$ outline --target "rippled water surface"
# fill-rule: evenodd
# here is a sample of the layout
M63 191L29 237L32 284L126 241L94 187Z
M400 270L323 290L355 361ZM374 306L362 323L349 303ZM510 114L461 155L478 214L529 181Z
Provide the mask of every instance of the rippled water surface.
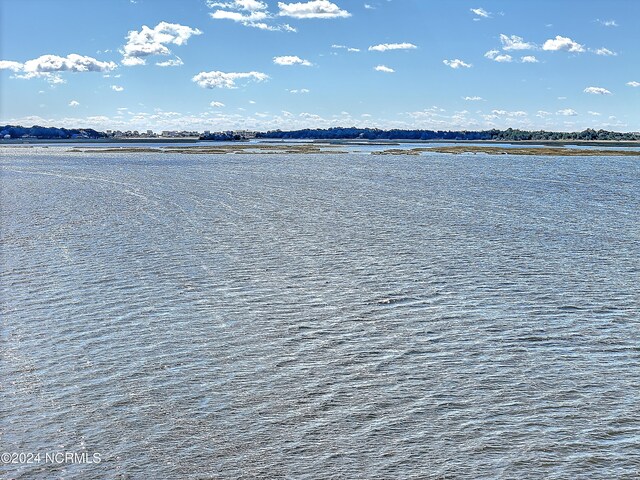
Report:
M0 464L0 478L140 479L265 478L638 479L640 473L640 163L635 158L573 158L497 156L237 155L69 154L66 148L3 149L1 219L0 444L2 451L100 453L101 464Z

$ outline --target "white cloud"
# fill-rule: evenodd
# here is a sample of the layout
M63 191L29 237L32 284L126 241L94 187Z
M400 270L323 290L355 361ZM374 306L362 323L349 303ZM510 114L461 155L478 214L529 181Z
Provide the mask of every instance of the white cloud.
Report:
M528 50L535 49L536 45L532 43L525 42L523 38L515 35L508 36L504 34L500 34L500 40L502 44L502 49L506 51L515 50Z
M36 77L43 77L46 81L52 85L60 84L64 84L67 82L57 73L51 73L49 74L45 73L40 74L28 74L16 76L16 78L21 78L28 79Z
M121 63L126 66L142 65L146 64L146 57L153 55L171 55L171 50L165 45L172 44L180 46L186 44L189 38L194 35L201 35L201 30L182 25L164 22L161 22L152 29L143 24L141 31L129 31L126 38L128 43L119 51L123 56Z
M349 52L360 52L360 49L351 47L349 47L342 45L335 45L335 44L331 46L331 48L336 49L344 49L348 51Z
M23 63L12 61L0 60L0 69L7 69L20 74L15 76L15 78L27 79L36 78L43 78L51 84L67 83L60 75L61 72L107 72L117 68L117 64L113 62L104 62L91 57L74 54L70 54L66 57L47 54Z
M225 104L221 102L217 101L211 101L209 105L214 108L220 108L225 107Z
M542 49L548 51L553 51L566 50L570 52L585 52L584 46L578 43L567 37L563 37L558 35L553 39L549 39L544 42Z
M268 5L264 2L256 0L234 0L226 2L221 2L209 0L207 3L210 8L217 8L214 12L210 13L211 18L218 20L229 20L237 22L245 26L257 28L264 30L277 31L286 31L295 32L296 29L287 24L273 25L265 23L274 16L268 10Z
M485 57L495 61L497 62L504 63L510 62L512 61L512 57L510 55L506 54L502 54L497 50L490 50L484 54Z
M563 109L556 112L556 115L563 116L576 116L579 114L574 110L569 108L567 109Z
M209 72L201 72L193 77L192 81L196 82L201 88L225 88L232 89L237 88L236 83L237 80L244 79L251 80L259 82L267 80L270 77L264 73L255 71L247 72L230 72L213 71Z
M461 97L466 101L482 101L483 99L482 97L478 96L467 96L465 97Z
M278 2L279 12L279 16L287 16L300 19L305 19L316 18L321 19L344 18L352 16L348 11L340 9L337 5L327 0L313 0L308 2L288 3Z
M73 100L69 102L68 106L72 107L76 107L80 105L79 101Z
M27 73L47 73L68 71L73 72L102 72L114 70L118 66L113 62L103 62L91 57L74 54L69 54L66 58L54 55L44 55L36 59L30 60L24 63L23 70Z
M447 60L446 58L443 62L443 63L453 69L464 68L469 68L473 65L472 64L468 64L463 61L459 59Z
M175 57L177 58L161 62L157 62L156 65L162 67L182 66L184 63L179 57Z
M600 116L601 114L601 113L593 111L589 111L587 112L589 115L596 116Z
M301 58L297 56L278 56L273 58L273 63L278 65L285 66L299 65L306 66L312 66L313 64L307 60Z
M592 51L595 53L595 54L603 56L617 56L617 53L606 48L603 47Z
M618 27L619 25L617 24L615 20L603 20L597 19L597 22L604 26L609 27Z
M310 93L310 90L305 88L301 88L303 89L297 89L287 90L292 94L303 94Z
M491 13L482 8L471 8L470 10L473 14L477 16L476 20L482 18L489 18L491 17Z
M387 73L394 73L395 71L395 70L391 68L384 65L379 65L374 68L376 72L377 71Z
M538 59L536 57L532 55L527 55L529 56L525 56L521 57L521 62L524 63L539 63Z
M503 55L499 55L492 59L494 60L494 61L502 63L507 63L512 61L512 57L510 55L506 54L501 54Z
M250 11L266 10L268 6L264 2L257 0L232 0L228 2L220 2L211 0L207 0L207 5L212 8L217 7L231 9L238 9L252 12Z
M375 9L375 7L371 6L373 5L367 4L365 2L364 7L366 9Z
M22 70L24 65L22 63L13 61L1 60L0 63L0 70L7 69L5 70L10 70L14 72L18 72Z
M240 12L227 11L221 10L217 10L210 14L211 18L216 19L225 19L243 23L245 24L254 24L260 21L264 20L268 17L267 13L263 12L257 12L253 11L247 15ZM248 25L253 26L255 25Z
M368 47L368 51L377 51L382 52L392 50L398 50L415 49L418 47L413 44L404 42L406 43L394 43L380 44Z
M514 111L496 110L492 110L491 113L493 116L500 117L525 117L529 114L523 111Z
M319 115L311 113L305 112L303 112L299 114L299 117L314 120L320 120L322 119Z
M611 95L610 91L602 87L595 87L591 86L584 89L584 93L600 95Z
M634 81L629 81L631 82L627 82L626 85L632 87L640 87L640 82Z
M544 118L553 114L550 113L552 112L542 111L541 110L537 112L536 116L541 117L539 118Z
M111 89L117 92L122 92L124 89L124 87L116 85L111 85Z

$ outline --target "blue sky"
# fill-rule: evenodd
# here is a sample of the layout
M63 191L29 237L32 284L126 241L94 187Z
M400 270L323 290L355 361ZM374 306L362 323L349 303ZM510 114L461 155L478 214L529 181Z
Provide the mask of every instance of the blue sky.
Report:
M640 132L640 0L542 0L530 1L334 0L293 1L251 0L55 0L0 0L0 123L117 129L257 130L339 126L394 128L457 129L516 128L570 131L590 128Z

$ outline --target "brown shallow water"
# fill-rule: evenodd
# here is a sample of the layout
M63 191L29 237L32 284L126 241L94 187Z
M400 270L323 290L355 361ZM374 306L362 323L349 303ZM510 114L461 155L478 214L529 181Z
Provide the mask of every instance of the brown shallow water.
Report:
M0 464L0 477L32 479L438 478L469 479L637 479L640 474L640 289L640 167L634 157L579 158L466 155L399 156L343 155L180 155L149 153L68 153L66 147L9 151L1 157L0 450L11 452L71 452L101 455L101 464Z

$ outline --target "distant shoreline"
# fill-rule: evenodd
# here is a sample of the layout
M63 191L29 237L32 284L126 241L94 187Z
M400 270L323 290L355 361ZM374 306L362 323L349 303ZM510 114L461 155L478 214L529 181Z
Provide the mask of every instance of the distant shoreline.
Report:
M84 139L80 138L72 139L44 139L32 138L0 139L0 145L23 144L34 144L53 143L57 144L84 143L90 144L95 143L194 143L200 141L198 137L171 137L167 138L159 137L155 138L135 137L133 138L98 138Z
M640 147L640 141L631 141L599 140L595 141L581 140L543 140L539 141L533 140L512 141L494 140L446 140L442 139L424 140L397 139L383 140L349 139L277 139L259 138L256 143L266 143L270 144L277 143L302 143L340 145L389 145L412 144L453 144L508 145L528 145L561 146L575 145L580 146L631 147ZM97 143L124 144L189 143L206 142L211 144L226 143L209 140L201 140L197 137L171 137L141 138L116 138L80 139L0 139L0 145L61 144L93 144ZM245 144L250 141L237 141L238 144Z
M497 145L528 145L561 146L573 145L586 146L604 146L613 147L617 146L626 147L640 147L640 141L606 141L602 140L596 141L572 140L543 140L539 141L533 140L512 141L496 140L447 140L443 139L427 140L407 140L403 139L381 140L374 140L370 141L357 139L345 139L343 140L308 140L317 143L344 145L354 144L369 145L410 144L436 144L440 143L447 144L459 144L463 145L468 144Z

